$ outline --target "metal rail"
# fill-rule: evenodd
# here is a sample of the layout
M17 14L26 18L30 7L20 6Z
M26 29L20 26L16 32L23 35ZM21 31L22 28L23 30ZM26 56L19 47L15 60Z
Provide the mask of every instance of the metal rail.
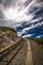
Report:
M19 52L23 45L23 42L18 49L10 60L6 65L9 65L13 58L15 58L18 52Z
M18 41L18 42L7 49L1 52L0 55L0 59L9 52L13 49L14 49L19 45L22 40Z
M0 55L0 62L3 62L1 63L5 62L5 64L5 65L9 65L9 64L12 60L17 54L23 45L24 43L23 44L23 39L22 39L17 43L15 44L10 48L5 51L3 51ZM6 62L2 60L7 59L6 55L8 55L8 56L11 55L12 56L8 62L7 60ZM14 52L13 55L12 54L12 52ZM11 54L9 54L9 53L10 53Z

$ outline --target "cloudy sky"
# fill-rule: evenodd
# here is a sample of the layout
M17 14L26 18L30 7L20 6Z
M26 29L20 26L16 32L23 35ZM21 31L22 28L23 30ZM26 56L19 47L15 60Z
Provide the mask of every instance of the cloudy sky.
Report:
M18 35L19 36L25 38L23 37L37 38L43 38L43 0L0 0L0 26L5 26L10 27L16 30Z

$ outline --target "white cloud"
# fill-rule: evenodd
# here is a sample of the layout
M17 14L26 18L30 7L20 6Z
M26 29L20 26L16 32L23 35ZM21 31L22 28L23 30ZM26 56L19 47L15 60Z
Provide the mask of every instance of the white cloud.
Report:
M35 12L30 14L29 11L30 7L35 7L35 6L39 7L39 4L41 4L36 2L38 1L34 0L25 8L23 4L22 8L18 3L22 3L22 4L26 2L26 0L21 0L17 1L18 0L15 1L16 3L15 7L7 8L5 11L5 8L3 12L4 12L5 19L10 20L12 20L12 24L15 23L19 23L25 21L30 21L34 16L34 14L36 11ZM27 14L28 12L28 16ZM20 10L19 11L19 9L20 9ZM38 10L39 10L39 9L38 8ZM37 20L38 20L38 19L37 18Z
M11 20L12 22L11 21L12 24L15 23L13 24L18 23L23 21L27 21L32 19L33 17L33 15L31 14L27 15L27 6L26 9L24 3L28 0L13 0L13 4L14 4L15 1L15 5L14 6L12 5L10 8L8 7L5 8L4 5L2 5L3 7L0 8L2 9L4 16L5 20ZM4 1L6 0L2 0L4 4L5 3L8 4ZM9 3L8 0L7 2ZM11 0L11 2L12 2L12 1ZM29 5L28 4L28 6L29 6Z
M30 3L29 3L27 7L23 7L26 5L22 5L28 0L14 0L12 1L16 3L15 4L14 8L12 4L12 7L4 9L6 8L2 7L3 12L5 20L11 20L12 22L11 21L12 26L13 24L22 22L26 21L30 21L35 15L34 14L35 12L30 14L29 11L29 10L31 7L35 7L36 5L38 8L40 3L37 3L37 0L30 1L32 2ZM4 2L5 0L2 1ZM19 4L22 3L21 5ZM34 19L33 22L35 21ZM38 20L37 18L36 20ZM13 4L14 4L14 3L13 2ZM42 3L41 4L42 6ZM22 6L22 7L21 8L21 6ZM27 15L27 13L28 13L28 14Z
M6 23L5 22L2 23L1 22L0 25L2 24L5 25L11 27L16 28L23 25L21 25L21 24L26 21L28 25L30 23L31 25L31 23L33 24L28 27L24 28L23 29L20 33L19 30L17 34L20 36L25 33L29 31L29 30L34 28L38 26L41 26L43 23L43 21L39 23L34 25L35 22L40 20L41 18L42 17L38 17L37 19L32 20L35 15L35 12L38 12L42 6L43 4L43 2L39 3L41 2L37 2L37 0L30 1L32 2L30 3L25 7L24 3L28 0L11 0L13 1L12 3L10 2L8 3L12 5L10 6L9 4L9 8L7 3L6 1L6 5L7 7L5 9L4 5L1 4L0 9L2 9L3 15L4 15L4 19L1 20L3 21L4 20L5 21L6 20ZM34 8L34 7L38 7L38 9L32 13L30 15L30 10ZM30 34L22 37L25 37L30 36L28 37L32 36ZM5 1L6 0L2 0L4 4ZM10 23L7 23L8 22ZM6 24L4 24L3 24L4 23ZM10 0L9 0L9 1L10 1Z
M18 8L12 8L11 6L11 8L4 10L4 13L5 19L10 20L11 20L15 23L16 21L16 23L24 21L28 21L32 19L33 18L33 14L29 14L29 15L26 14L26 10L25 9L21 9L20 12Z
M41 38L43 36L41 35L37 36L35 37L37 38Z
M43 19L43 17L39 17L33 20L31 20L31 23L34 23L36 22L39 23L37 22Z
M30 37L34 34L29 34L22 36L22 38L29 37Z
M27 32L32 29L37 27L43 25L43 20L42 22L35 25L33 24L30 26L25 28L24 27L22 31L17 33L19 37L20 36L24 37L26 34L27 36ZM26 33L24 36L21 35L23 34ZM31 35L31 34L30 33L30 35Z

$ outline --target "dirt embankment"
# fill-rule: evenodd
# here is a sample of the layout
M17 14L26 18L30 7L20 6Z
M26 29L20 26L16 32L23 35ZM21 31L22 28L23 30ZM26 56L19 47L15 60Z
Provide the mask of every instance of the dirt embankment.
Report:
M4 49L8 44L8 46L12 44L13 44L19 40L19 36L18 38L16 31L15 33L15 30L12 29L7 27L0 27L0 51L3 47Z

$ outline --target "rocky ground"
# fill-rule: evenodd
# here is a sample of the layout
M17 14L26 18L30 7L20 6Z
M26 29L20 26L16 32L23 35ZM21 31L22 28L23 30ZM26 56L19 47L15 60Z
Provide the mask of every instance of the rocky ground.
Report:
M4 27L0 27L0 52L4 51L5 50L18 42L20 39L17 35L17 33L15 32L16 31L10 28Z
M10 28L8 31L7 29L5 30L0 29L0 52L2 49L6 49L7 46L10 47L8 46L15 43L20 39L22 38L19 38L15 32L10 31ZM27 45L26 41L24 41L24 44L17 55L16 56L11 62L9 65L25 65L26 63L26 59L27 53L28 43ZM3 63L0 65L5 65Z
M25 41L24 44L19 52L9 65L26 65L26 61L27 51L28 45Z
M9 29L3 30L0 28L0 50L1 50L6 47L17 42L20 38L18 37L16 33Z
M31 48L32 52L33 64L34 65L43 65L43 44L40 44L32 40L30 40Z

